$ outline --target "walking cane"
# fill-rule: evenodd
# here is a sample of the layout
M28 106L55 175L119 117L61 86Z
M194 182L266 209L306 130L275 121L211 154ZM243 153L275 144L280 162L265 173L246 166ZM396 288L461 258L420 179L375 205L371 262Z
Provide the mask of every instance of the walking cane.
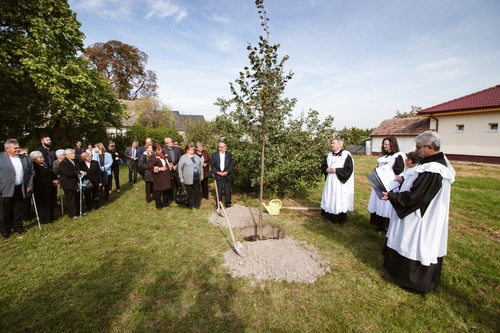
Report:
M82 178L85 176L82 174L80 175L78 175L79 181L79 192L80 212L80 218L81 218L83 214L82 209Z
M40 231L42 230L41 225L39 218L38 210L37 207L35 197L33 192L32 194L32 198L35 211L37 219L38 225Z

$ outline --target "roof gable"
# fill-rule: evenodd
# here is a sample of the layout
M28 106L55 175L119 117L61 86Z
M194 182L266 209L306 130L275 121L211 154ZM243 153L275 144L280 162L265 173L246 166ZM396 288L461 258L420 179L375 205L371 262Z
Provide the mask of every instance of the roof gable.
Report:
M426 117L414 117L410 118L406 118L388 119L383 121L369 136L416 136L427 130L429 130L430 126L430 118Z
M495 85L497 86L492 87L446 102L424 109L420 110L417 114L426 114L444 112L477 109L497 107L500 107L500 85Z

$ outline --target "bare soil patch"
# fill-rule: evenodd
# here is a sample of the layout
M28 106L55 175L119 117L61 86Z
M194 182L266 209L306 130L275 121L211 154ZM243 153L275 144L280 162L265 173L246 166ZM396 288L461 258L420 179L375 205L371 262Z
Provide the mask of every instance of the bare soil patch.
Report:
M330 271L330 263L321 258L314 247L304 242L297 241L285 235L285 231L275 225L268 222L270 217L267 213L263 213L263 220L266 224L264 236L276 235L275 239L243 242L243 256L240 256L230 249L224 253L224 266L228 267L233 277L245 277L260 280L270 280L307 283L314 283L318 277ZM257 230L259 209L235 205L225 210L237 239L241 241L250 230ZM228 228L225 219L214 211L209 217L209 222L219 227Z

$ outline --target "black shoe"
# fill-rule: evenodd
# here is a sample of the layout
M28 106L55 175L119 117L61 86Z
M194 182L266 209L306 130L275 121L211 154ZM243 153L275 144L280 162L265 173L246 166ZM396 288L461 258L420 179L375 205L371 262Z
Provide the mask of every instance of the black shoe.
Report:
M230 204L226 203L225 207L228 208L230 208L232 205L229 203Z
M1 235L1 239L5 240L9 238L10 236L10 234L6 233Z
M25 232L27 231L23 228L23 229L16 230L14 231L20 235L27 233Z

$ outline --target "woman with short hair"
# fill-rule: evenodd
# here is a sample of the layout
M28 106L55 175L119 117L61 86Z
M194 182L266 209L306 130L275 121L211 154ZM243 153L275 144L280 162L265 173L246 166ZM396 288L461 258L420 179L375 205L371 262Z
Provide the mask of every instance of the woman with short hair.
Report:
M199 209L201 204L201 197L200 184L204 177L202 160L200 158L194 151L194 146L190 144L185 146L184 153L181 157L178 164L178 172L180 180L185 186L188 197L187 208L192 209L194 208Z
M33 179L33 194L38 214L39 222L43 224L52 223L55 218L53 208L55 204L53 201L52 191L57 187L58 183L57 177L53 170L52 170L45 164L42 152L38 151L33 151L30 155L30 157L33 162L33 166L35 171L35 175Z
M60 182L61 186L64 191L66 202L66 207L68 214L69 218L76 219L79 213L80 208L78 196L79 180L78 176L86 172L80 171L79 164L75 160L76 155L74 149L65 149L65 157L60 163L59 169L60 173Z
M90 190L84 191L85 201L86 207L86 211L89 212L94 209L98 209L98 196L99 190L102 185L102 174L101 170L97 161L92 160L92 156L87 152L84 152L81 154L80 169L86 173L85 179L87 179L92 183L92 187Z

